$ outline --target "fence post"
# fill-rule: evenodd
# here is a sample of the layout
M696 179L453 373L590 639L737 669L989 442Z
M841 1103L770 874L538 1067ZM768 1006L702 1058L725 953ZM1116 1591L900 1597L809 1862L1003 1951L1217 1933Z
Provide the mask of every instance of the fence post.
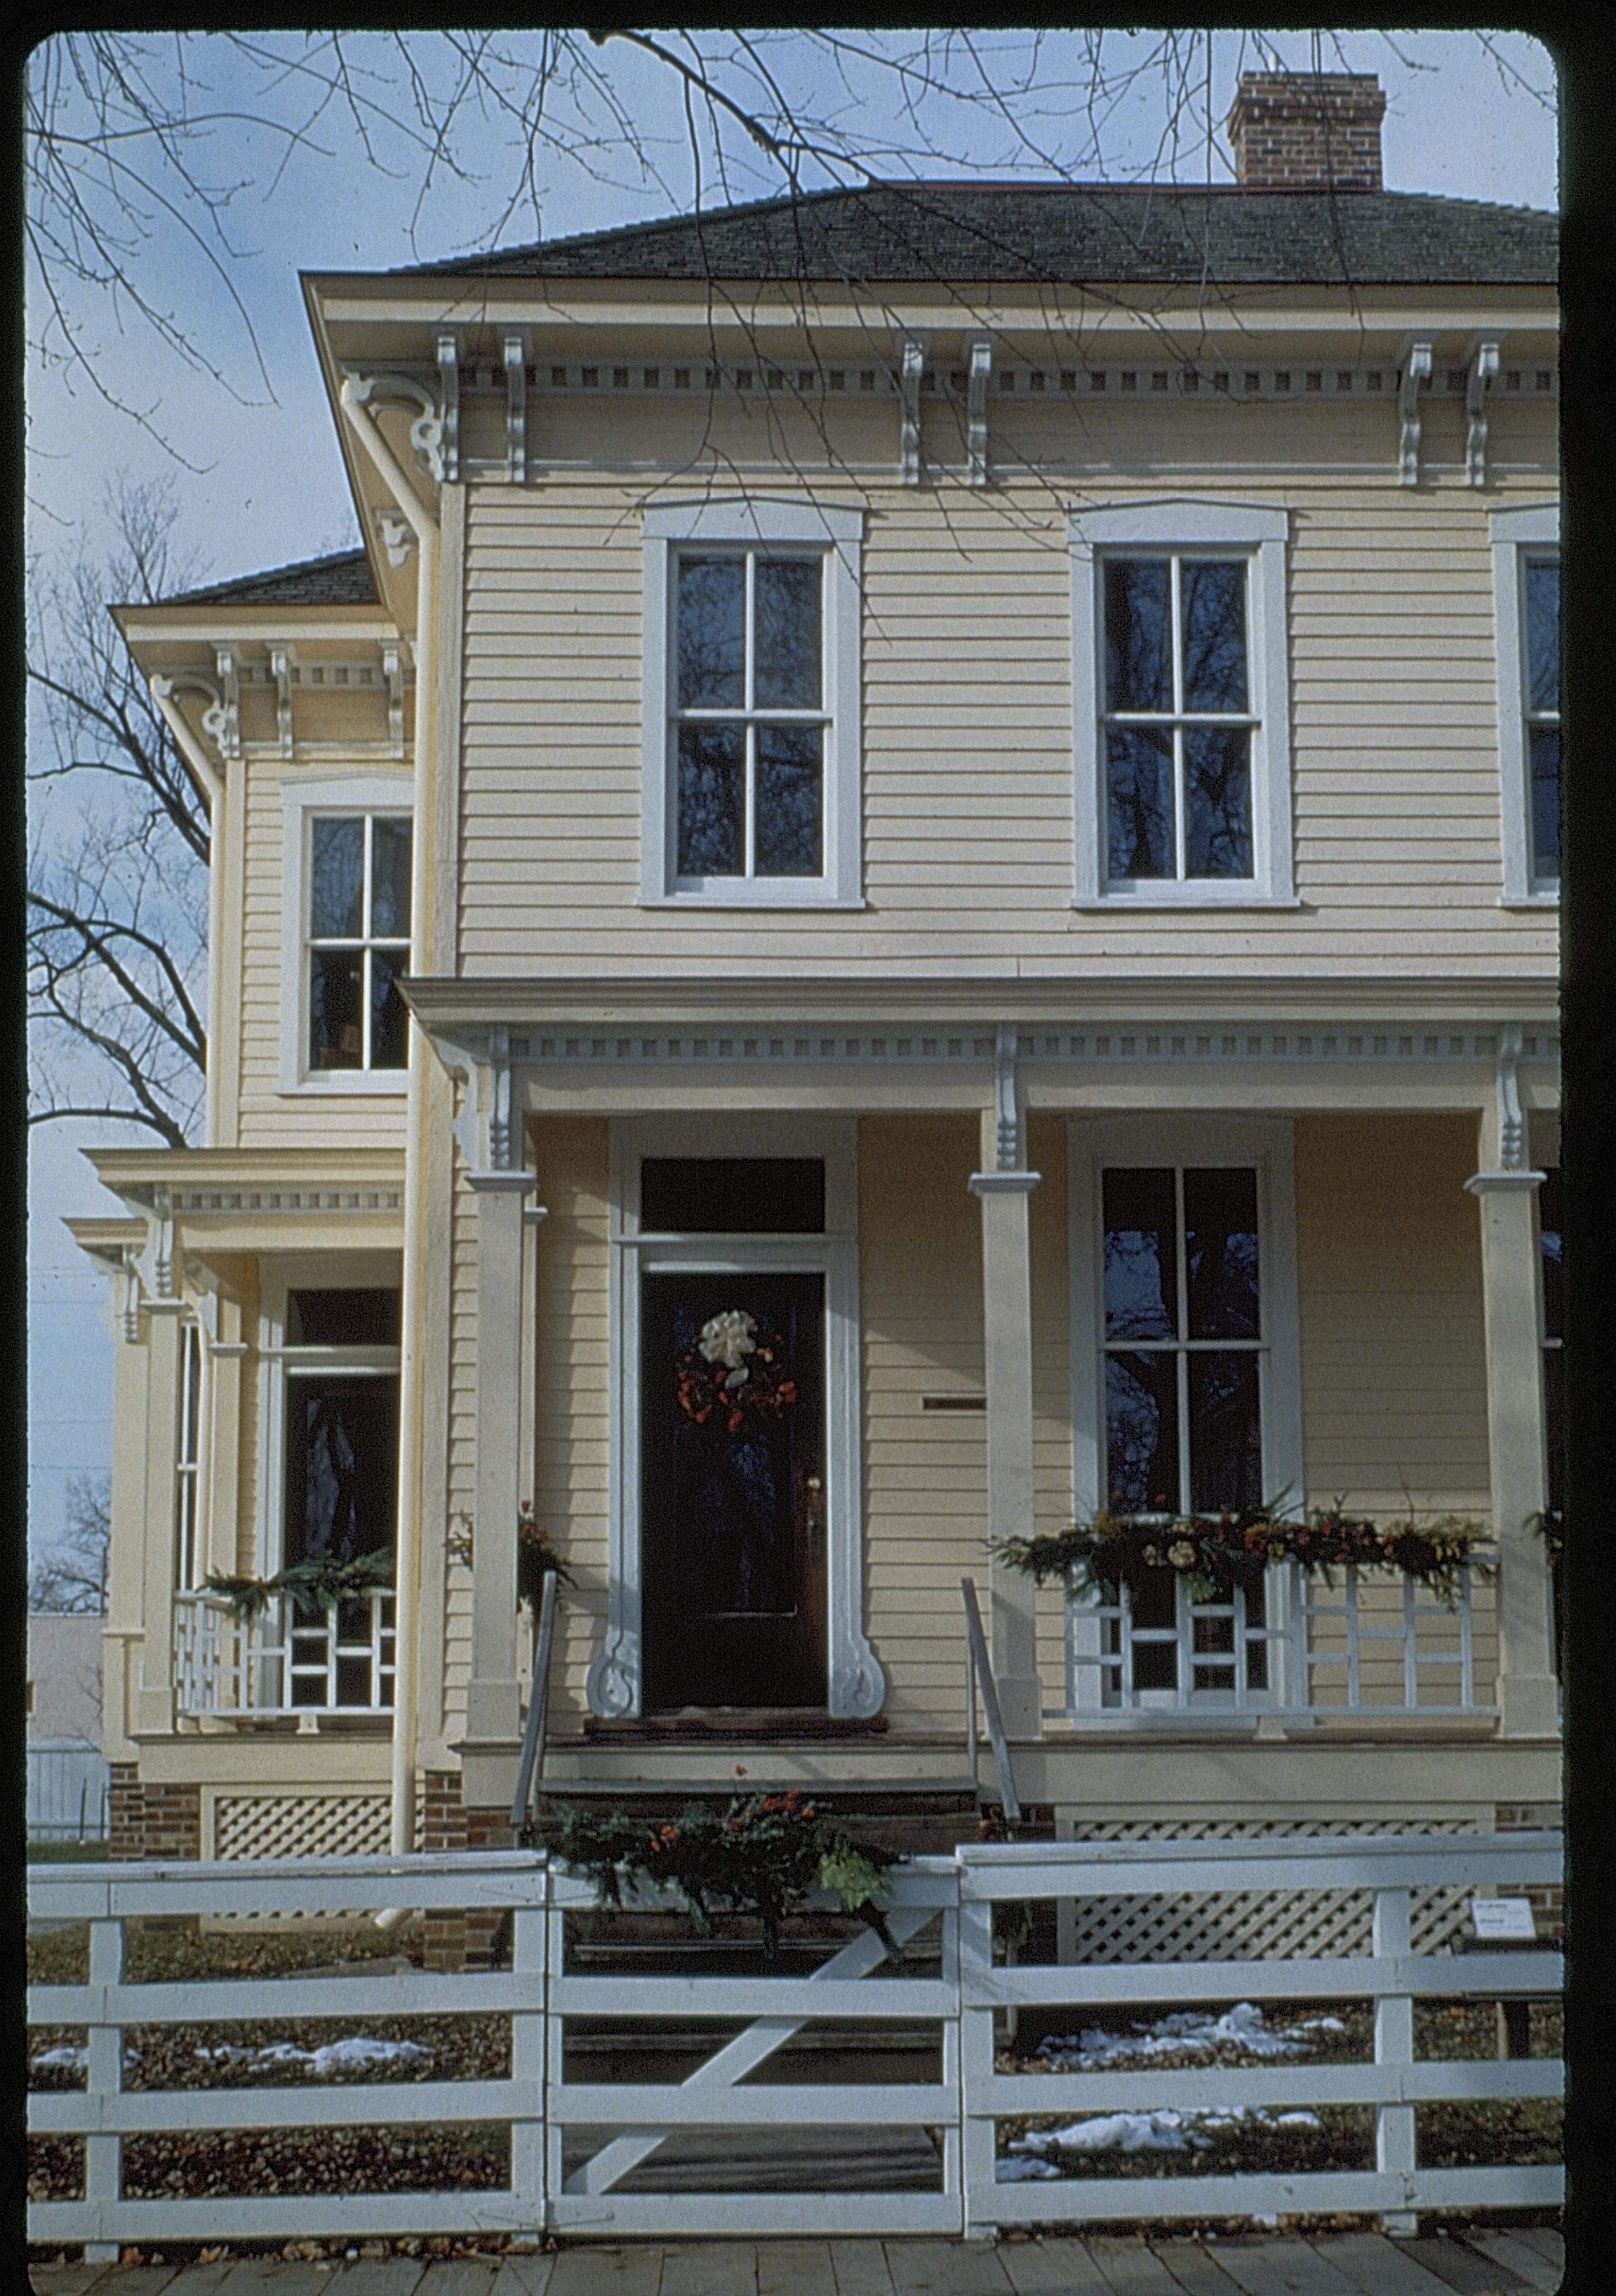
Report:
M546 1959L545 2001L546 2053L546 2095L543 2128L546 2163L545 2186L548 2204L546 2210L546 2229L554 2229L554 2201L564 2189L563 2161L564 2123L553 2116L551 2104L564 2078L564 2018L559 2008L565 1970L565 1911L557 1902L559 1874L554 1859L546 1857L544 1888Z
M972 2102L977 2084L989 2082L994 2073L995 2013L991 1999L993 1964L991 1902L965 1896L966 1869L961 1865L958 1923L957 1993L960 2031L960 2156L963 2233L967 2239L990 2239L994 2230L992 2210L996 2179L996 2131L993 2118L972 2115ZM972 1997L987 1996L980 2005Z
M104 2231L115 2222L121 2194L121 2136L116 2133L89 2134L84 2138L84 2194L86 2203L94 2203ZM92 2021L87 2028L86 2093L91 2095L114 2095L121 2090L122 2025ZM89 1925L88 1981L91 1987L114 1988L123 1981L124 1926L121 1917L93 1920ZM85 2263L117 2263L120 2253L117 2238L85 2241Z
M546 2227L546 2170L547 1964L547 1874L540 1872L541 1897L537 1906L518 1906L513 1912L512 1980L521 1994L531 1989L534 2005L513 2009L511 2076L513 2084L532 2083L539 2098L536 2119L513 2119L511 2132L511 2182L514 2198L527 2214L523 2228L541 2236Z
M1405 2200L1413 2197L1415 2161L1415 2106L1382 2102L1376 2108L1376 2169L1401 2177ZM1377 2066L1411 2067L1414 2061L1412 1998L1407 1993L1376 1993L1374 2058ZM1390 1956L1405 1957L1410 1953L1410 1889L1377 1888L1374 1896L1373 1950L1377 1964ZM1382 2228L1389 2234L1411 2237L1417 2233L1417 2215L1411 2210L1392 2210L1381 2215Z
M961 1867L956 1855L952 1867L952 1898L944 1904L940 1918L940 1981L953 1989L954 2014L943 2022L940 2081L954 2093L956 2103L954 2124L940 2130L943 2142L943 2192L958 2202L960 2234L966 2230L966 2184L964 2156L964 2097L962 2040L961 1909Z

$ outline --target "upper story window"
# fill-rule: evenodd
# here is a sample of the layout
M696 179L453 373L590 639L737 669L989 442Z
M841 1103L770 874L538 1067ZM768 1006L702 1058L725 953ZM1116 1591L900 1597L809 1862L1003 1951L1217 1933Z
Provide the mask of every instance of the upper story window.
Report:
M1159 503L1075 513L1072 520L1078 904L1166 906L1288 902L1292 887L1284 588L1285 513L1276 510L1192 503Z
M645 512L645 806L643 890L646 900L717 906L822 906L856 903L858 874L858 512L742 500Z
M1492 512L1504 898L1508 903L1546 904L1557 900L1560 872L1560 613L1559 518L1554 504Z
M413 830L408 782L357 777L342 783L289 785L286 797L286 913L281 1089L390 1091L404 1087L408 1056L408 1015L396 983L409 970L412 922Z

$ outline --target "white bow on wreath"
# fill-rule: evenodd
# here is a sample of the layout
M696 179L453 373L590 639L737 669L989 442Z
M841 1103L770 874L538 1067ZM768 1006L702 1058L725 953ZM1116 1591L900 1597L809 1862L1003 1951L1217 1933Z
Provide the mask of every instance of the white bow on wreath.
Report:
M723 1384L727 1390L743 1387L748 1376L747 1358L757 1351L757 1320L743 1310L728 1310L708 1320L702 1327L698 1344L700 1355L710 1364L725 1365L726 1373Z

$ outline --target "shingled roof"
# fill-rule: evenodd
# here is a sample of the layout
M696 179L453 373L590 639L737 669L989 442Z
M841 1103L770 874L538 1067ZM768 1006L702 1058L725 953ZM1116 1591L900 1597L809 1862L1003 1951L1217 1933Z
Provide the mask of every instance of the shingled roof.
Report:
M335 554L171 595L163 601L164 604L227 603L244 605L373 605L379 603L366 554L360 549Z
M1250 191L1240 186L1089 186L961 182L894 184L767 201L412 267L391 275L565 278L824 279L860 284L924 281L1050 283L1390 283L1552 284L1558 276L1558 219L1552 214L1420 193Z

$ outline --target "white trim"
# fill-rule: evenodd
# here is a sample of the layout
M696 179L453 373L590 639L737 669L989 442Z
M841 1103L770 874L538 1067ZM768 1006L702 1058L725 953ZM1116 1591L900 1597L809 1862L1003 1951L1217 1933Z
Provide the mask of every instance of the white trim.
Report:
M609 1531L608 1614L603 1643L589 1669L587 1696L592 1712L618 1717L639 1713L641 1687L641 1470L638 1379L640 1271L763 1271L821 1273L825 1283L825 1473L828 1711L834 1716L874 1716L885 1702L886 1677L863 1632L864 1565L857 1232L857 1119L731 1113L717 1139L710 1116L685 1115L615 1119L610 1127L610 1293L612 1357L609 1389ZM824 1233L807 1235L642 1235L639 1225L640 1160L644 1156L718 1154L819 1156L826 1172Z
M644 512L642 905L708 908L783 908L861 907L861 685L860 650L862 510L738 496L733 499L648 506ZM817 545L824 552L824 668L826 726L824 776L824 875L817 879L722 879L699 888L677 883L668 739L671 552L683 543Z
M1169 498L1069 512L1072 577L1072 673L1076 841L1074 906L1132 909L1295 906L1292 838L1286 578L1287 511L1273 506ZM1251 698L1258 723L1251 755L1253 870L1250 879L1156 881L1119 888L1105 878L1103 775L1099 736L1101 627L1096 598L1096 553L1129 547L1154 550L1226 548L1250 554L1253 569L1248 631Z
M1492 510L1490 513L1497 693L1497 734L1504 904L1513 906L1558 908L1558 884L1536 878L1531 866L1530 778L1522 734L1524 640L1520 564L1522 550L1559 548L1560 518L1557 502Z
M403 1097L407 1088L407 1070L310 1071L306 1066L307 1013L304 980L305 925L308 912L308 824L316 813L409 816L414 837L414 785L410 775L379 772L316 780L289 777L283 786L283 824L279 1093L301 1096Z

